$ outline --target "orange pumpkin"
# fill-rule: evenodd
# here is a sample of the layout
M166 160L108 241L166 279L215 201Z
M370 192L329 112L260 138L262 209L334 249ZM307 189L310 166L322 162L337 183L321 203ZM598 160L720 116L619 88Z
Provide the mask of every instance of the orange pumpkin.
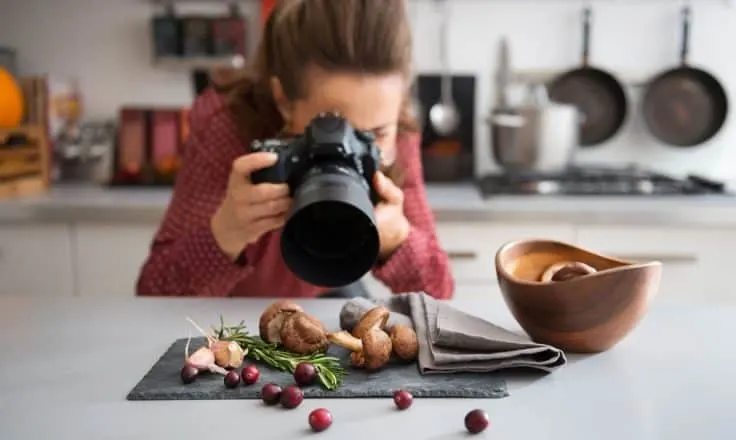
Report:
M18 126L22 120L24 112L24 100L22 92L18 84L11 74L6 70L0 67L0 128L10 128Z

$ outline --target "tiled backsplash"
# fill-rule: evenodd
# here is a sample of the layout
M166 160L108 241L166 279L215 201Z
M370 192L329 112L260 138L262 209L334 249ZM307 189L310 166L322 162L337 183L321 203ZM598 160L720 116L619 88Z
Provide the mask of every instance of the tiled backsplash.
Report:
M3 2L0 15L0 42L18 48L21 73L49 72L78 77L86 95L85 110L92 116L111 116L122 105L186 105L192 98L191 78L188 72L163 70L152 67L148 25L154 7L146 1L95 0L26 0ZM452 67L455 72L478 74L476 145L480 158L479 169L493 168L487 130L483 122L493 98L491 77L494 73L498 38L503 34L510 38L514 68L564 70L580 63L580 9L583 2L575 0L451 0L452 5L450 37ZM594 8L591 62L628 78L645 78L677 63L679 40L679 8L682 2L671 0L600 0L591 2ZM675 173L697 172L718 178L736 181L736 132L731 115L722 132L708 144L689 150L679 150L657 144L643 128L637 109L632 109L633 116L622 132L607 144L584 152L576 157L579 162L638 163ZM736 58L731 53L729 41L736 41L736 9L719 0L692 1L694 10L691 55L692 62L709 70L723 81L731 98L736 99L731 90L736 84ZM439 16L433 0L413 0L411 10L416 32L416 58L419 71L439 71ZM223 9L225 5L198 5L187 2L186 9ZM631 106L638 106L638 88L631 87ZM257 10L256 3L245 1L242 6L245 12Z

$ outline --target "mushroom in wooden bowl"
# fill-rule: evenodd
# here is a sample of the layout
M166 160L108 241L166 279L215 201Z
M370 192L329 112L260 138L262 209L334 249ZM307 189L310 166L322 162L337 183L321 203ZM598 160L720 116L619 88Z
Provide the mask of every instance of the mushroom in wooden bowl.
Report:
M661 262L629 262L605 256L559 241L538 239L515 241L504 244L497 252L495 258L497 278L503 297L513 316L534 341L555 346L565 351L577 353L593 353L606 351L622 340L635 328L646 313L652 300L658 294L662 269Z

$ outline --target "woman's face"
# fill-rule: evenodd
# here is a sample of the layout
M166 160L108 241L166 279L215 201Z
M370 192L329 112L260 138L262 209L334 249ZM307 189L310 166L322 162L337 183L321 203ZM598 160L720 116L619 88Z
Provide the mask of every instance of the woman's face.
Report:
M306 78L308 94L307 98L287 103L282 106L288 124L287 131L294 133L302 133L314 117L323 112L338 112L349 121L356 129L370 131L375 135L377 144L382 152L382 166L392 165L396 157L396 140L398 120L406 88L404 76L400 74L373 75L346 73L330 73L312 69ZM284 102L282 93L279 86L274 86L274 92L278 102Z

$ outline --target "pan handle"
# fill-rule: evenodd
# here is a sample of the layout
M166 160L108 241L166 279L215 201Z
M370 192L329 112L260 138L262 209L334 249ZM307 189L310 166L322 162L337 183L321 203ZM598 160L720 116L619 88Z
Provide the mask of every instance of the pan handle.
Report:
M691 22L691 14L692 14L690 6L688 4L682 8L681 17L682 15L682 37L680 59L681 63L683 66L688 64Z
M591 8L588 6L584 8L582 16L583 27L582 44L583 42L582 64L585 68L589 65L590 49L591 23L592 12Z

